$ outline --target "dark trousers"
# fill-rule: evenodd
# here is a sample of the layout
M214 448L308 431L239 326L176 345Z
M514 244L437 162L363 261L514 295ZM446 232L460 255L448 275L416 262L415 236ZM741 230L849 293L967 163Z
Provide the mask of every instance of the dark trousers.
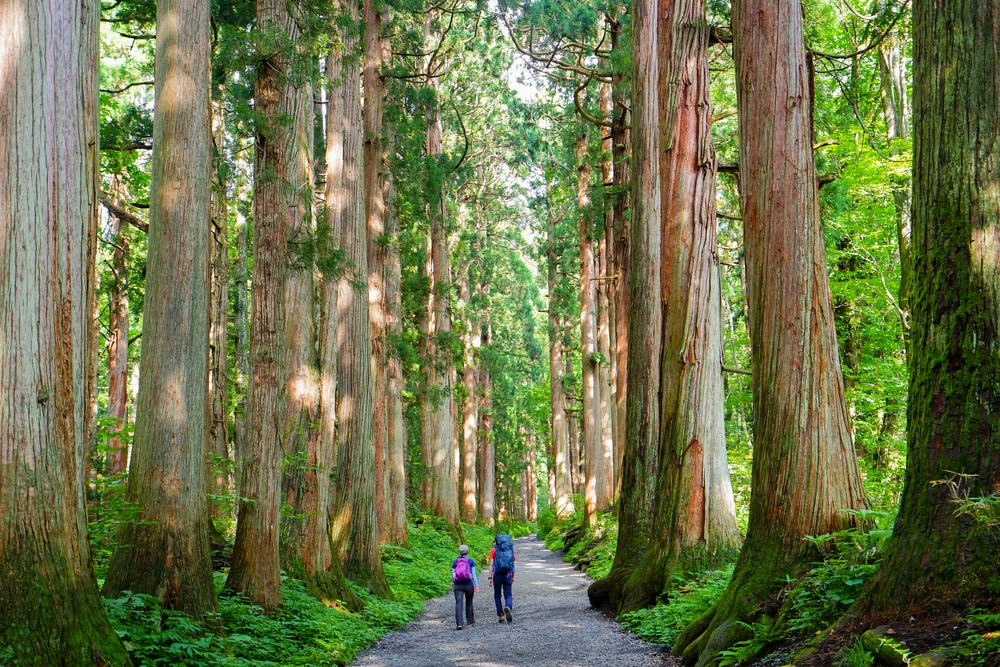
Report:
M456 626L461 626L463 622L462 610L464 601L465 615L468 623L474 623L474 615L473 600L475 589L473 582L459 583L454 584Z
M512 573L508 572L503 574L495 573L493 577L494 598L498 617L504 614L504 606L513 608L512 589ZM502 592L505 604L503 607L501 603L501 592Z

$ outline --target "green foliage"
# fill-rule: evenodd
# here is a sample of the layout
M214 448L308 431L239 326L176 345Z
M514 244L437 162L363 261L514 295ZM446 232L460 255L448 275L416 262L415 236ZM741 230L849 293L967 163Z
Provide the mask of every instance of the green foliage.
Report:
M883 555L883 546L892 531L879 529L849 529L832 534L807 539L819 548L827 550L827 557L793 585L786 605L787 623L783 629L793 634L812 632L826 628L850 607L860 594L862 586L876 571ZM873 512L862 512L860 519L870 521L876 517L886 520L886 515Z
M719 652L720 661L719 667L727 667L740 664L756 656L778 639L780 635L777 633L774 621L770 616L764 615L760 620L751 624L740 621L735 622L743 630L753 635L752 637L735 643L731 646Z
M834 663L835 667L874 667L875 663L875 659L864 647L859 638L855 638L855 641L840 650L834 659Z
M710 608L721 596L727 587L732 575L733 567L729 566L725 569L702 572L688 578L676 576L665 601L653 607L623 614L619 619L623 626L646 641L659 644L672 645L680 634L687 626Z
M307 593L303 583L287 576L282 579L283 608L272 615L238 597L220 596L218 613L199 623L182 613L164 610L156 598L127 592L119 599L105 601L108 616L136 664L151 667L283 667L297 665L344 665L378 638L412 620L422 610L423 600L445 594L451 585L450 566L457 554L458 538L453 528L439 517L423 513L409 524L409 547L382 546L383 566L395 598L388 602L352 584L352 588L365 604L360 612L351 612L339 605L327 606ZM495 531L484 527L464 525L463 532L473 558L484 567ZM530 527L517 524L499 527L518 536ZM216 586L221 593L226 573L216 572Z
M950 664L961 665L965 667L997 667L1000 663L1000 613L988 613L982 610L974 610L963 619L972 625L962 633L962 639L942 648L952 656Z

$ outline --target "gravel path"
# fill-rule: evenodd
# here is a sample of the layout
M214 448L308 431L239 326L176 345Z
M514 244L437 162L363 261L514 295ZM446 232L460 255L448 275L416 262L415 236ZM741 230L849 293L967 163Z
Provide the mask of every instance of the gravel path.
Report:
M475 598L476 624L461 631L455 630L453 593L427 602L425 611L409 625L383 638L352 663L355 667L434 667L456 665L471 667L594 667L602 666L661 667L672 663L658 653L658 649L645 644L589 605L586 589L591 580L560 559L559 555L546 549L543 543L532 536L515 540L517 571L514 587L514 624L497 623L492 593L484 574L480 574L480 592Z

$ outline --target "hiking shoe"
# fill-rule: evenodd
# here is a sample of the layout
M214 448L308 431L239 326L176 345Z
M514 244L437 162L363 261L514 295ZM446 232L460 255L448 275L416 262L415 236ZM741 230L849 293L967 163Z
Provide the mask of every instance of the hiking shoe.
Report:
M466 626L470 626L475 625L475 622L473 621L468 621L470 622L466 623Z
M504 615L500 615L498 618L498 622L500 623L504 623L506 620L505 616Z
M457 625L456 630L463 630L463 626L461 625Z
M512 611L509 607L505 607L504 612L506 620L507 623L511 623L513 622L512 617Z

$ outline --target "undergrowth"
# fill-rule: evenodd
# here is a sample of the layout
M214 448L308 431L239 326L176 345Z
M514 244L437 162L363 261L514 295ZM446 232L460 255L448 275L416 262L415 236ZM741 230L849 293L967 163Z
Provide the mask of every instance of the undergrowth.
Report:
M624 627L648 642L672 646L680 634L688 624L700 616L714 604L726 589L733 572L733 565L724 569L707 571L688 578L676 576L666 601L649 608L623 614L619 619Z
M384 569L395 599L384 600L352 584L352 588L365 604L360 612L351 612L339 605L328 606L307 593L302 582L286 576L282 580L283 608L270 616L241 598L220 596L218 613L207 621L222 632L213 632L184 614L163 610L155 597L128 593L105 603L109 617L136 665L153 667L275 667L345 665L378 638L412 620L422 609L424 600L446 594L451 584L450 567L457 554L458 536L454 528L438 517L423 513L410 522L408 546L384 546L381 550ZM485 569L494 532L507 532L517 536L529 534L533 526L522 524L499 524L494 528L463 525L463 535L478 566ZM221 592L226 574L225 570L215 574L216 588Z
M617 544L618 526L615 512L598 513L594 528L584 526L582 509L578 509L566 518L560 520L555 517L554 511L550 508L539 515L538 539L544 539L546 548L558 552L564 551L563 559L595 579L602 578L610 572ZM582 508L583 498L577 495L573 497L575 507Z

